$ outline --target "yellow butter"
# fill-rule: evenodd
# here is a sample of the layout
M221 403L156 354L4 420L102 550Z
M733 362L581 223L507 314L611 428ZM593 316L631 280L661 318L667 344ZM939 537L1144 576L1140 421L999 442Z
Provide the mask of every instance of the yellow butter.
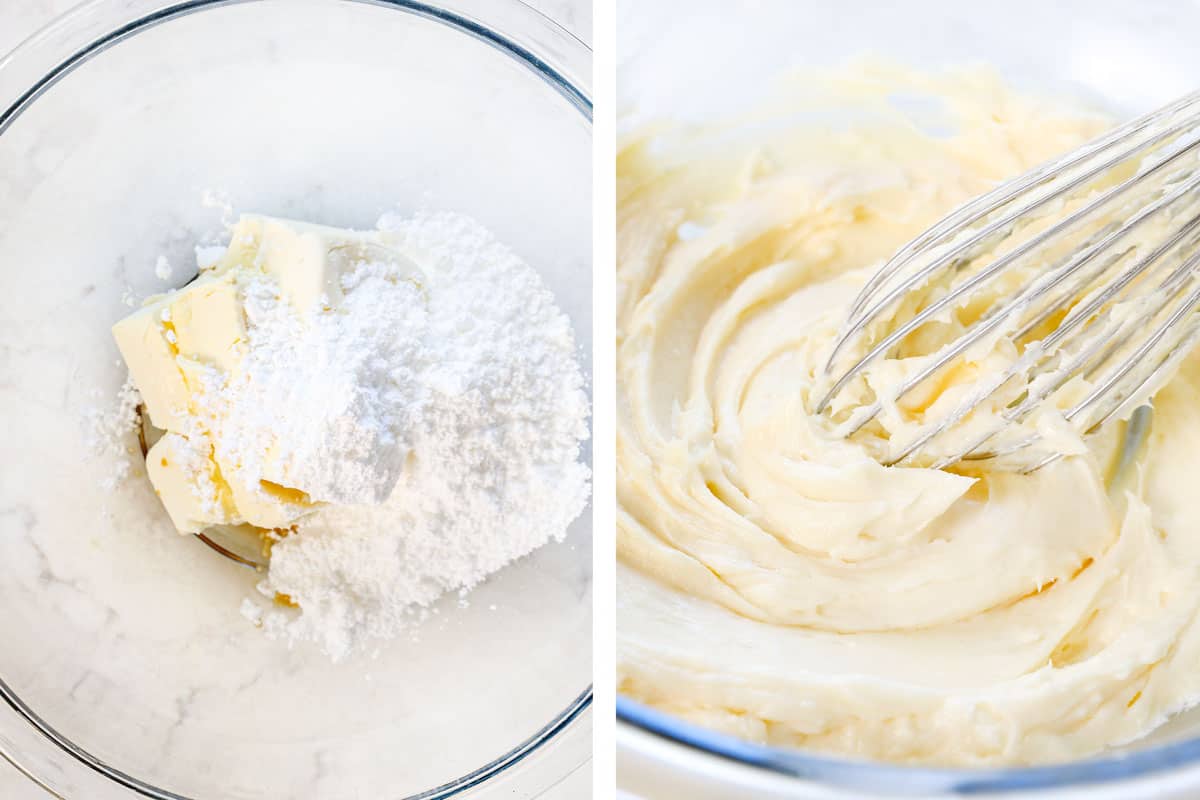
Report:
M169 305L178 353L205 363L212 364L226 371L232 370L239 359L237 348L244 342L246 330L243 306L235 281L228 275L206 275L181 291Z
M219 262L217 269L228 269L231 262L240 265L251 263L277 279L283 294L297 310L304 311L318 305L329 307L336 306L342 298L341 278L345 271L361 258L361 251L375 241L377 234L347 230L301 222L250 215L241 218L233 233L229 258Z
M176 349L168 339L169 330L161 318L166 305L160 302L146 306L112 326L112 333L132 378L140 393L148 416L156 427L167 429L176 428L188 408L189 394L184 378L175 361Z
M112 327L114 336L153 425L168 431L147 456L148 474L178 531L195 533L211 525L244 523L264 528L285 528L316 507L304 491L247 476L239 463L224 463L213 444L221 429L220 387L237 371L246 346L247 328L242 283L257 275L267 274L277 280L280 292L298 312L335 305L342 300L341 276L367 257L378 258L385 250L377 241L378 235L247 214L236 225L224 254L203 269L196 281L174 292L156 298Z
M193 440L177 433L168 432L162 436L148 452L146 462L148 475L172 522L181 533L197 533L213 525L234 523L238 521L231 497L211 456L211 445L202 437Z
M287 528L298 519L314 509L315 505L300 491L276 486L264 481L254 484L246 483L235 479L229 482L232 497L240 518L245 522L260 528L269 529Z

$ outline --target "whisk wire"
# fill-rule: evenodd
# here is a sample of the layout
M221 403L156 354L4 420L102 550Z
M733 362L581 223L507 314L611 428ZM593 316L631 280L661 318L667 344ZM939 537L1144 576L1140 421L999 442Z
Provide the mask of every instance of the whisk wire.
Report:
M965 204L901 247L871 278L857 297L848 313L848 319L853 320L857 318L866 300L876 289L879 283L885 280L912 257L955 232L971 226L998 210L1026 191L1149 128L1162 119L1171 117L1200 102L1200 92L1195 92L1172 103L1115 128L1093 141L1059 158L1035 167L1013 180L1003 184Z
M875 396L856 406L838 406L837 435L854 436L880 415L886 402L896 403L993 335L1010 336L1019 351L1006 367L982 378L947 411L939 409L903 446L890 441L880 462L892 465L918 460L940 468L966 460L998 459L1029 451L1018 464L1021 472L1033 471L1062 456L1035 446L1045 439L1039 432L999 439L1006 430L1025 422L1077 374L1088 381L1086 395L1060 415L1086 436L1140 399L1140 394L1200 340L1200 275L1200 157L1200 95L1199 91L1118 128L1075 151L1036 168L959 208L902 247L865 285L851 306L826 363L816 414L830 413L834 399L875 361L893 352L926 324L978 303L979 293L1016 265L1036 267L1041 259L1048 262L1026 286L989 302L961 332L892 390L868 384ZM1015 379L1026 382L995 422L947 452L924 454L928 447ZM833 373L840 356L853 341L861 354L847 370ZM1165 234L1145 230L1159 217L1169 220ZM986 253L1020 234L1027 236L991 257ZM1064 256L1051 254L1069 246L1069 235L1083 240ZM1056 220L1048 218L1073 201L1080 204ZM1167 273L1152 289L1151 274ZM1025 232L1042 219L1046 227Z
M1146 178L1161 171L1200 146L1199 139L1157 162L1143 172L1120 183L1083 207L996 260L917 313L875 345L851 367L828 389L816 408L817 413L823 412L836 394L868 365L884 354L919 327L972 291L983 286L1018 261L1092 217L1095 213L1139 184ZM1088 263L1105 249L1128 235L1159 211L1195 187L1190 184L1145 208L1095 245L1086 249L1060 274L1062 279ZM1003 310L988 315L988 323L967 337L957 355L996 327L1003 318ZM1025 299L1025 295L1017 295L1003 307L1007 311ZM853 331L862 330L864 320L852 326ZM869 315L882 312L883 300Z
M1006 231L1010 226L1073 190L1089 183L1130 158L1191 128L1194 123L1189 120L1176 124L1062 184L1055 191L1036 198L987 225L937 258L921 270L893 289L869 310L862 311L867 301L893 275L940 240L953 239L952 232L970 231L970 226L1011 202L1030 188L1051 180L1095 154L1106 150L1115 143L1111 142L1100 148L1084 146L1088 152L1067 159L1063 165L1049 164L1029 174L1040 179L1025 181L1018 177L1016 187L1006 183L994 192L999 196L980 211L962 215L964 220L955 223L955 213L902 248L903 258L898 254L877 271L855 300L848 315L847 324L851 327L862 319L874 316L938 270L985 244L990 238ZM827 368L843 347L849 335L843 334L834 345ZM1130 132L1137 132L1149 125L1149 121ZM1200 101L1200 92L1192 100Z

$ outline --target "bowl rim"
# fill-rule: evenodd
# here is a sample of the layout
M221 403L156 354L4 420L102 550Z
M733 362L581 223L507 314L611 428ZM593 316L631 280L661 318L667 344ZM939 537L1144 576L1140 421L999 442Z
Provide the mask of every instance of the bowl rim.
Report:
M33 33L7 54L0 54L0 136L42 95L81 65L124 40L170 21L216 8L257 3L265 0L135 0L116 12L122 15L114 26L111 0L87 0ZM385 8L439 23L495 49L529 69L584 117L589 128L594 120L591 87L591 48L561 25L522 0L328 0L333 2ZM454 780L413 795L404 800L439 800L457 796L509 771L572 729L593 703L593 686L589 685L542 728L507 753ZM111 785L153 800L193 800L185 796L153 785L114 768L69 740L31 709L0 676L0 699L48 742L72 758L76 765L109 780ZM0 742L0 758L55 798L62 795ZM5 78L18 66L35 71L35 80L6 98ZM88 33L100 20L106 23L99 34ZM494 21L506 16L504 29Z
M490 25L474 0L336 0L340 2L394 9L446 25L500 51L528 67L579 111L591 125L593 118L589 65L592 49L572 33L522 0L492 0L500 12L527 15L526 24L536 24L565 47L563 56L573 63L556 63L553 55L537 53L535 44L526 44ZM148 0L139 4L149 6L150 10L135 16L78 47L64 57L56 57L42 68L33 83L6 100L0 82L0 135L38 98L80 65L124 40L168 21L215 8L261 2L265 0ZM87 23L104 0L87 0L70 11L56 18L20 43L7 54L0 54L0 80L17 62L44 47L56 44L53 40L68 33L74 25ZM574 63L582 53L582 63Z
M1200 736L1120 754L1102 755L1068 763L1031 766L978 768L968 767L934 767L886 763L763 745L705 728L627 697L618 696L615 704L618 721L684 747L692 752L827 786L899 797L946 795L982 796L1017 791L1029 792L1069 788L1103 788L1200 763Z

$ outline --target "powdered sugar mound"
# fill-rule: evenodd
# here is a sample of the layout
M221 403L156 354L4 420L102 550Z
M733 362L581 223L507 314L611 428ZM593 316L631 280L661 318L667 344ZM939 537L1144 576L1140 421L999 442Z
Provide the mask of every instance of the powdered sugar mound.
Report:
M380 396L393 414L405 415L396 428L411 436L410 453L393 491L382 505L326 506L300 522L299 532L275 545L268 575L260 588L264 595L286 594L301 606L297 613L263 602L242 610L269 633L293 641L313 641L336 660L363 649L372 640L396 637L444 592L470 589L492 573L553 539L562 539L570 523L584 510L589 494L589 470L577 460L587 429L588 402L570 325L535 272L476 222L461 215L442 213L380 220L386 243L412 258L425 272L426 313L420 333L409 338L404 363L414 365L410 374L390 376L402 393Z
M216 454L222 464L235 464L242 484L256 487L262 479L283 486L303 487L313 501L344 504L378 504L384 502L395 486L411 446L409 435L424 404L424 389L415 378L427 319L423 289L411 278L411 269L386 262L364 262L344 278L345 299L334 309L299 315L280 294L277 282L265 276L243 288L248 333L244 356L218 398L226 404L214 417Z

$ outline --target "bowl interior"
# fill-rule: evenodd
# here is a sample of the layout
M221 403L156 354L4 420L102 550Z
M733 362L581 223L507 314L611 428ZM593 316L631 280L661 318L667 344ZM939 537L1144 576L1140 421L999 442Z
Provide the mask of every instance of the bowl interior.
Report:
M135 478L108 489L114 461L90 455L84 442L87 414L107 407L125 376L107 328L129 310L123 298L157 293L189 278L194 244L220 236L224 203L232 209L369 228L385 210L451 209L475 216L539 270L574 324L585 369L590 375L590 122L526 64L450 26L394 8L327 0L216 6L141 31L87 61L26 108L0 140L0 352L0 451L10 456L0 482L0 679L51 726L98 759L147 783L188 797L283 798L302 796L400 798L452 782L511 751L562 713L589 687L591 668L591 511L576 522L563 544L552 544L496 575L463 602L450 597L409 637L337 666L317 651L266 640L237 611L257 577L172 530L147 482ZM69 757L54 747L31 750L14 753L53 787ZM0 721L0 746L19 747L23 734ZM156 278L154 261L163 253L174 267L173 280Z
M777 87L780 77L799 69L837 67L864 57L930 70L989 64L1015 87L1039 94L1064 97L1108 110L1119 120L1143 113L1196 89L1200 58L1187 33L1200 23L1200 7L1163 1L1134 5L1106 0L1070 0L1050 4L1029 0L998 4L961 4L942 0L848 5L809 0L765 0L737 14L738 36L728 37L729 10L720 0L695 0L687 17L679 17L669 0L617 0L618 130L634 128L645 120L666 117L692 122L733 114L754 104ZM845 785L853 774L856 788L900 794L972 784L979 774L900 769L854 761L818 758L804 752L752 747L668 717L658 717L632 704L624 708L629 722L701 748L794 775ZM1179 715L1148 736L1115 750L1115 758L1153 749L1159 755L1116 765L1104 774L1116 776L1140 774L1200 760L1200 708ZM1056 786L1087 780L1088 770L1051 769L1031 776L1018 769L987 772L1007 787ZM720 40L723 57L714 60L709 49L695 44ZM1194 746L1160 751L1160 746L1195 739ZM709 765L719 773L719 761Z

